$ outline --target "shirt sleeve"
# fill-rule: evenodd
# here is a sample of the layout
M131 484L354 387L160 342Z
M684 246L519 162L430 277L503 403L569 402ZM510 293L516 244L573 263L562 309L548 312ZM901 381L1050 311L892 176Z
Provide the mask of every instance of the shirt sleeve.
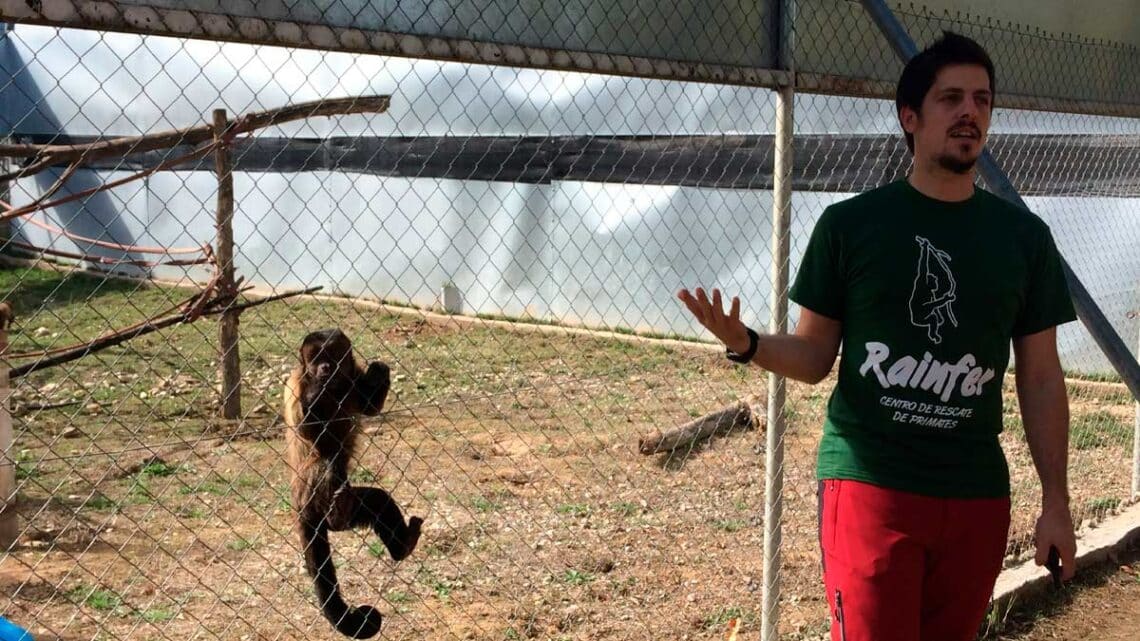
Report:
M835 320L842 320L845 301L844 279L840 263L840 247L834 225L834 209L827 207L814 227L793 284L789 292L789 298L800 306Z
M1011 333L1015 337L1032 334L1077 319L1062 265L1061 257L1049 228L1043 222L1035 247L1035 255L1031 265L1023 303Z

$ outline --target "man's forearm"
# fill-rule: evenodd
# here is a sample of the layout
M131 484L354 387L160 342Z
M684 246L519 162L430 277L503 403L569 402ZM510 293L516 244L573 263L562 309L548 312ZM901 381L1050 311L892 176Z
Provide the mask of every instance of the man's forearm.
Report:
M1018 381L1017 385L1020 407L1028 446L1042 484L1043 494L1043 509L1047 510L1055 507L1068 506L1067 474L1069 413L1066 389L1062 375L1037 381Z
M797 380L814 384L819 382L827 376L834 362L835 354L829 352L828 347L819 345L806 337L788 334L760 334L756 353L751 362L766 370Z

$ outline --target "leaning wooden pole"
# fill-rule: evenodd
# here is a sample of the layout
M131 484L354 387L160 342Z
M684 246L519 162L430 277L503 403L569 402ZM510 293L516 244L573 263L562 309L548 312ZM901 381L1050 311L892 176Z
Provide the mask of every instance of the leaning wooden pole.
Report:
M666 452L672 452L678 449L692 447L698 442L719 434L726 434L737 429L745 430L754 428L756 421L752 407L753 403L746 401L739 401L729 406L698 418L678 427L666 431L656 430L639 438L638 449L641 454L648 455Z
M10 410L10 394L7 357L8 347L8 328L11 318L11 307L4 302L0 306L0 553L6 552L15 541L19 534L18 525L16 488L15 483L15 457L14 438Z
M236 298L233 235L234 196L232 162L229 145L225 139L227 132L227 114L225 109L216 109L213 113L213 127L215 139L218 143L215 153L215 164L218 181L216 220L216 256L220 272L218 287L220 298L225 306L232 306ZM239 347L239 310L228 309L221 314L219 326L219 364L222 383L221 387L222 415L224 419L238 419L241 414L240 352Z

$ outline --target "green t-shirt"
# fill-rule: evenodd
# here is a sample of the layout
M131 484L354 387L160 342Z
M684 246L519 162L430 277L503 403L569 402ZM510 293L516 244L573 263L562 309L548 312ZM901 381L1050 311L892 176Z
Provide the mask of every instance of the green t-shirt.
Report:
M799 305L842 323L842 351L836 387L830 399L817 461L817 477L853 479L910 492L941 497L1003 497L1009 495L1009 470L998 439L1002 426L1002 378L1009 362L1011 338L1039 331L1076 319L1051 231L1040 218L978 187L968 201L949 203L925 196L903 179L827 207L813 231L789 297Z

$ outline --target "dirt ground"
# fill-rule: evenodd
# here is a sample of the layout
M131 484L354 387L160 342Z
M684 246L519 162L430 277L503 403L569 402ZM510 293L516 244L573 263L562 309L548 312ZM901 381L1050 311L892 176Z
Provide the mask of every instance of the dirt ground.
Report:
M1050 592L1041 598L1014 610L1003 622L1002 630L988 638L1001 641L1133 641L1140 637L1140 547L1134 547L1107 563L1081 571L1073 582L1058 592Z
M348 303L306 301L269 304L242 315L243 420L233 423L217 419L216 328L209 322L180 327L13 381L22 536L0 559L0 612L46 639L341 639L320 616L292 534L278 410L281 385L306 330L336 323L353 336L362 355L393 364L393 392L383 417L361 423L365 437L353 481L387 488L406 511L427 519L421 545L410 558L396 564L363 532L334 533L332 543L345 600L376 605L386 614L380 639L719 640L729 619L741 619L744 638L754 638L761 621L765 426L724 434L685 451L647 456L637 453L638 438L659 428L671 428L745 398L766 397L765 375L733 366L715 351L672 344L515 331L488 324L439 324ZM788 640L825 638L828 618L819 580L815 527L814 453L830 382L815 387L789 384L780 633ZM15 351L51 346L52 336L88 335L166 307L175 295L160 288L137 289L37 273L9 273L6 298L25 310L11 339ZM1073 383L1073 505L1086 527L1120 508L1128 485L1132 405L1119 384ZM1007 563L1026 557L1038 494L1009 379L1006 430L1002 438L1012 467L1016 513Z

